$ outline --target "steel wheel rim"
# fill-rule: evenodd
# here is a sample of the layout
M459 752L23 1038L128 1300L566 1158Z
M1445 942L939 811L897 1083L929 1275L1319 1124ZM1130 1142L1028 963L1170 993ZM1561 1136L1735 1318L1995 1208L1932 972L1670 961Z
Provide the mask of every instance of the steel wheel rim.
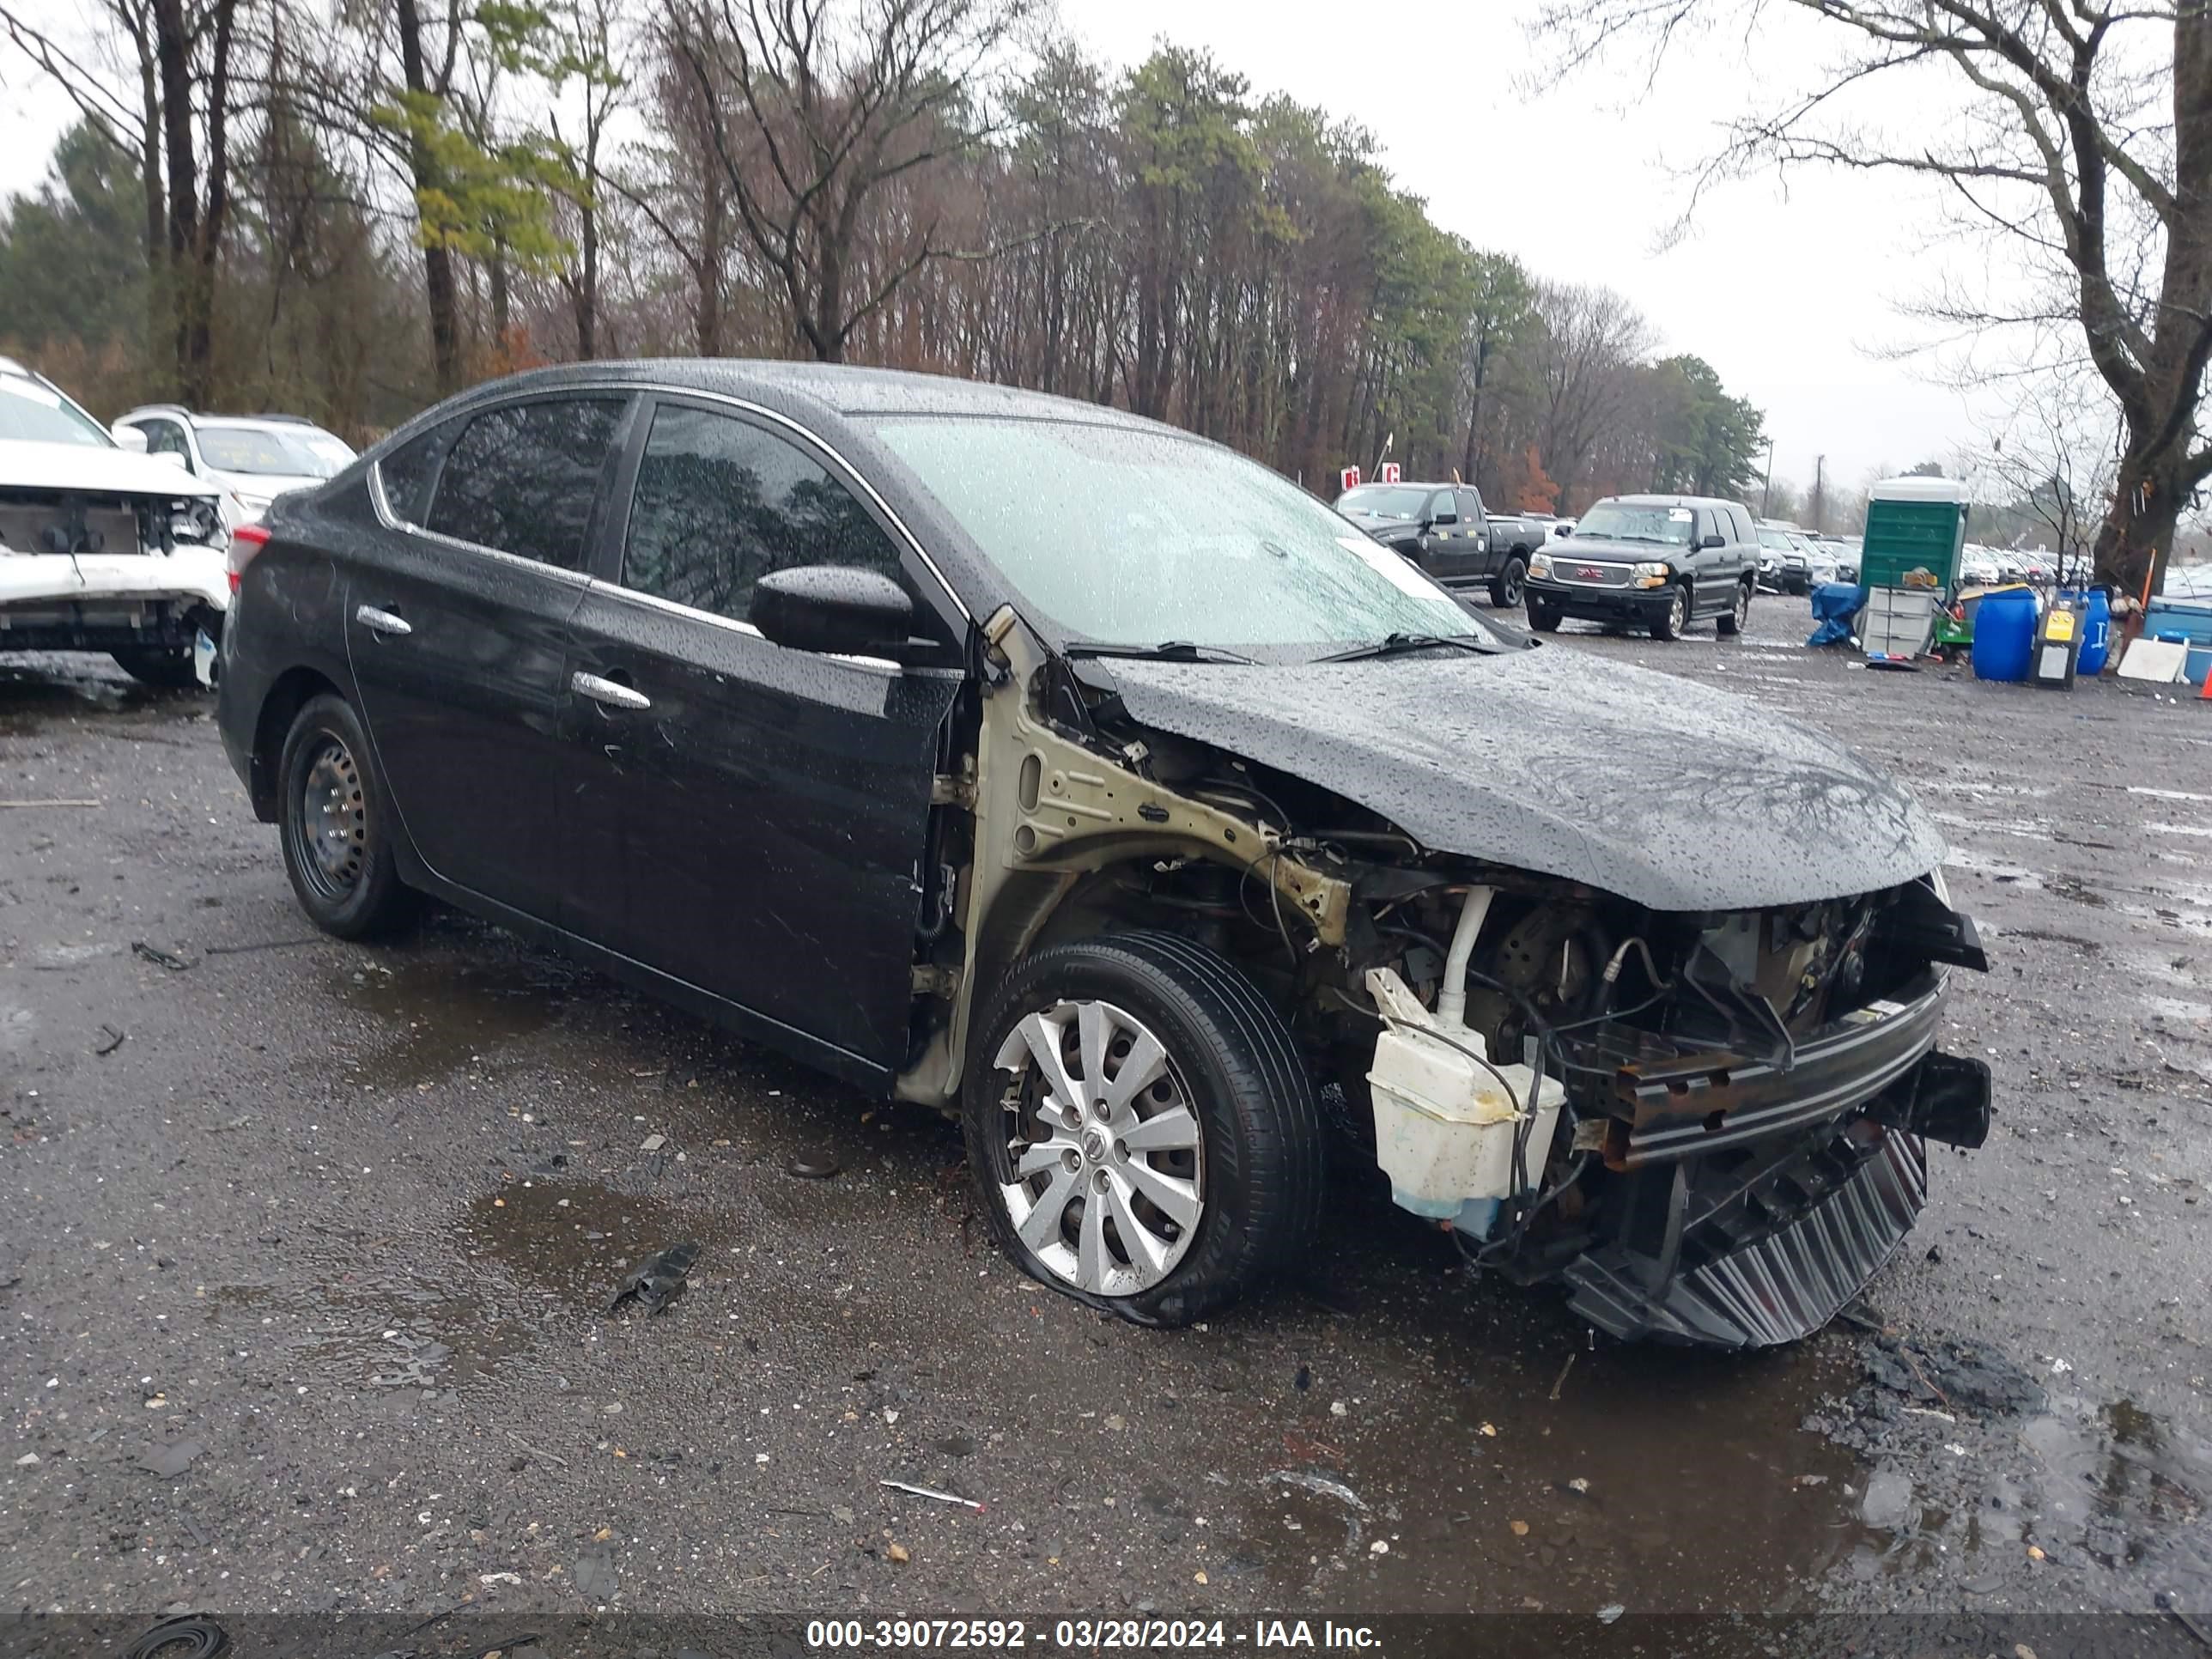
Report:
M1747 624L1748 613L1751 607L1751 594L1747 589L1740 589L1735 609L1735 621L1739 630Z
M1504 580L1505 603L1510 605L1520 603L1523 590L1522 574L1517 563L1509 567Z
M1002 1098L1009 1133L999 1190L1017 1237L1052 1276L1083 1291L1112 1298L1138 1294L1168 1278L1187 1255L1205 1210L1203 1130L1179 1068L1157 1036L1136 1017L1110 1002L1062 1000L1018 1022L1002 1043L994 1063L1011 1077Z
M345 897L358 882L366 857L367 818L364 788L357 763L346 745L334 735L325 734L304 769L295 805L296 835L303 872L319 894L332 900Z

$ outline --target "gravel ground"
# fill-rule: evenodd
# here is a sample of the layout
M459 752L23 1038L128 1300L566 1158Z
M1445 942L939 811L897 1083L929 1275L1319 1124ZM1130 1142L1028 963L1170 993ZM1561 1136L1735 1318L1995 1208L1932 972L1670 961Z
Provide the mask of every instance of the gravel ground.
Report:
M2191 701L2107 683L2049 695L1936 668L1889 674L1805 648L1805 602L1764 599L1742 641L1611 639L1572 625L1546 649L1588 650L1714 681L1840 737L1906 779L1948 828L1954 896L1982 921L1994 971L1956 978L1948 1044L1995 1067L2000 1117L1987 1149L1937 1158L1930 1211L1864 1304L1933 1394L1869 1381L1885 1350L1861 1327L1748 1358L1595 1343L1551 1295L1465 1279L1449 1242L1347 1187L1310 1277L1192 1332L1146 1333L1046 1294L996 1259L970 1206L957 1132L928 1113L875 1103L452 914L375 950L314 935L218 749L207 698L142 693L92 658L0 659L0 801L96 802L0 809L0 1392L11 1435L0 1492L7 1607L136 1618L179 1605L246 1612L828 1613L1489 1611L1957 1614L2149 1608L2154 1590L2212 1601L2207 1270L2212 1208L2212 716ZM678 1237L702 1246L690 1291L662 1317L608 1317L624 1268ZM1943 1344L1965 1343L2033 1381L2041 1401L1982 1410L1960 1394ZM970 1496L978 1510L898 1493L891 1479ZM790 1161L827 1151L836 1177L799 1179Z

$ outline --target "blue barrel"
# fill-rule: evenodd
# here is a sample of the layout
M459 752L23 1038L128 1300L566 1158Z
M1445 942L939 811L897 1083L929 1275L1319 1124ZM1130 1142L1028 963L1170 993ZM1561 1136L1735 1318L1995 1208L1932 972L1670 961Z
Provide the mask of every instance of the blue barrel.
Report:
M2087 589L2086 596L2068 589L2062 592L2061 599L2082 603L2081 639L2077 665L2077 676L2092 678L2100 674L2108 658L2110 648L2111 614L2109 594L2102 586Z
M1975 678L1987 681L2019 682L2027 678L2033 659L2034 635L2039 620L2039 605L2034 591L2024 585L1992 590L1982 596L1975 614L1972 659Z

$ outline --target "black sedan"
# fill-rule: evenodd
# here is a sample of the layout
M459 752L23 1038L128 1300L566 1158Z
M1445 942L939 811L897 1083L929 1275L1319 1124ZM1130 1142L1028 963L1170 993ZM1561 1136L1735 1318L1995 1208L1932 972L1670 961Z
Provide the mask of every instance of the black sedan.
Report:
M1139 1322L1187 1323L1310 1251L1326 1206L1331 1144L1364 1147L1407 1211L1447 1229L1470 1259L1524 1279L1564 1279L1584 1316L1610 1331L1738 1346L1790 1340L1823 1323L1895 1249L1923 1202L1927 1136L1978 1144L1989 1115L1987 1073L1935 1053L1948 963L1982 964L1972 927L1943 895L1936 829L1890 781L1828 740L1712 690L1495 635L1427 577L1273 473L1219 447L1106 409L935 378L789 364L587 364L495 382L438 407L234 539L219 690L222 738L313 921L343 938L387 931L425 894L484 915L878 1094L933 1104L962 1122L979 1197L1003 1249L1038 1280Z

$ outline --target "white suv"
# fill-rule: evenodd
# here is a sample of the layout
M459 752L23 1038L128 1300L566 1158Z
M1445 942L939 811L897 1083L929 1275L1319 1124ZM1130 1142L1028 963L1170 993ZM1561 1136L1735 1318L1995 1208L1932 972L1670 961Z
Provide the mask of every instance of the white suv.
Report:
M125 430L143 434L149 453L175 455L194 477L205 479L230 492L247 521L261 520L275 496L289 489L311 487L336 474L353 460L356 453L338 437L301 416L267 414L246 416L197 414L176 405L149 405L131 410L116 422L115 434L126 443Z
M219 635L229 596L221 485L185 475L174 464L136 453L46 379L0 356L0 651L83 650L108 652L131 675L149 684L183 687L193 682L196 642Z

